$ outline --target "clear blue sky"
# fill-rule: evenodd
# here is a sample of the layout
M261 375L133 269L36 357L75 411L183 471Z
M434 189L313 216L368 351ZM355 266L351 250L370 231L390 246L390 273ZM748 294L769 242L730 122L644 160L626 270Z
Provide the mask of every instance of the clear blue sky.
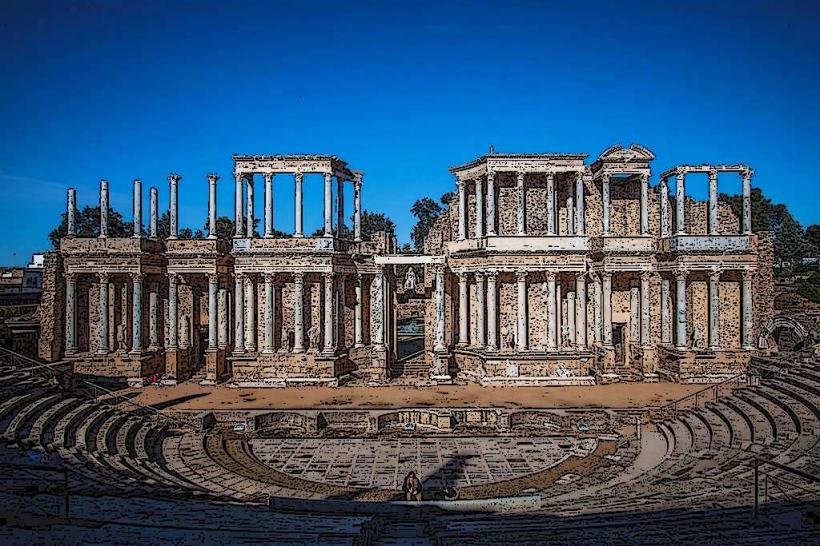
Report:
M195 2L3 1L0 57L0 264L25 264L31 252L49 248L47 234L64 210L66 186L77 186L80 205L95 204L100 177L112 183L112 205L130 219L131 179L160 187L160 207L168 207L167 172L181 173L181 226L201 227L207 214L206 172L220 172L219 213L232 216L231 153L335 153L365 173L364 208L385 212L397 222L399 239L407 242L413 219L408 210L415 198L440 195L455 186L446 168L485 153L491 143L501 152L585 152L594 157L611 144L639 142L657 153L652 184L663 169L682 162L747 162L757 170L754 182L776 201L785 202L804 225L819 222L817 181L820 57L820 8L813 2L642 2L567 2L563 6L528 2ZM306 231L321 225L321 182L310 178L306 186ZM276 188L277 227L292 230L292 184ZM721 191L738 191L739 182L721 178ZM696 196L704 196L705 179L689 185Z

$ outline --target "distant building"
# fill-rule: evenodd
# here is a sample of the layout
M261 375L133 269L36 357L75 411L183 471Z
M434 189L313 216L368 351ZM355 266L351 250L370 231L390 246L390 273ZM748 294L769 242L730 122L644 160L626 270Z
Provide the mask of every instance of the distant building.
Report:
M33 254L31 261L26 267L20 267L4 268L0 270L0 294L11 294L38 293L42 291L43 275L44 254Z

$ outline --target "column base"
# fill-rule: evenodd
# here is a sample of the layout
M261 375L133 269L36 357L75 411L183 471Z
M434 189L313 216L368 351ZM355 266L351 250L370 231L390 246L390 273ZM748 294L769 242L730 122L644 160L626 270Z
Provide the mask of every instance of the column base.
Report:
M303 348L293 348L291 352L294 354L298 354L305 353L305 349Z

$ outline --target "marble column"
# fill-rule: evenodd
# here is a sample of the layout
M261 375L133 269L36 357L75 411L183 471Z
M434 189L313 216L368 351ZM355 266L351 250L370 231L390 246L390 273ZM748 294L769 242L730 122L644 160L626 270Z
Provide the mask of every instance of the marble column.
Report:
M611 198L610 189L610 174L604 173L602 179L602 202L603 204L602 209L603 235L608 237L611 233L610 226L610 196Z
M159 349L159 299L156 285L153 282L149 290L149 350L153 351Z
M660 181L660 229L661 237L665 238L670 236L671 229L670 212L670 207L668 185L668 181L667 177L662 177Z
M334 282L333 273L323 273L324 291L324 338L323 353L334 353L334 332L333 315L335 298L334 297Z
M218 277L217 273L207 274L208 282L208 350L216 350L218 346L218 334L217 330L218 316L218 303L217 299L218 281Z
M235 229L234 238L242 238L244 233L243 226L244 223L243 218L243 204L244 182L244 174L239 173L235 173Z
M271 273L264 273L264 326L263 353L269 354L274 352L274 316L275 294L274 275Z
M304 273L298 272L294 274L294 334L293 353L304 353Z
M245 304L247 313L246 321L245 344L246 351L251 353L256 352L257 348L256 337L257 337L256 316L256 282L254 277L251 273L250 275L245 275L245 296L246 300Z
M344 179L337 176L337 228L336 226L337 233L337 237L342 237L344 233L345 221L344 192Z
M274 235L274 209L273 186L274 173L264 173L264 200L265 204L264 219L265 224L264 235L265 238L272 238Z
M371 294L371 319L373 331L373 349L380 352L385 351L385 329L384 322L385 318L384 275L384 269L382 265L377 265L377 271L372 281Z
M676 175L676 235L682 235L686 233L685 222L685 171L679 170Z
M475 234L477 238L484 236L484 200L483 185L481 177L477 177L474 181L475 185L475 193L476 197L475 202L475 211L476 215L475 220Z
M742 348L749 350L754 349L753 336L753 311L752 288L752 271L742 270Z
M742 185L742 230L743 234L750 235L752 231L751 195L751 180L753 172L751 169L746 169L742 171L743 180Z
M629 339L630 343L636 345L640 343L641 326L640 319L640 314L641 296L639 287L631 287L629 292L630 294L630 318Z
M640 294L640 342L643 347L648 347L650 344L650 309L651 289L650 285L651 273L647 271L643 271L640 277L641 281Z
M584 182L583 180L584 174L581 170L576 173L575 197L576 201L575 220L576 235L585 235L585 207Z
M496 196L494 180L494 172L488 171L487 176L486 208L486 233L490 236L494 236L497 234L496 229L496 209L495 202Z
M354 348L360 348L364 346L363 339L362 314L363 295L362 291L363 287L363 279L361 273L356 277L355 294L354 323Z
M149 238L156 240L158 237L158 191L156 187L151 187L149 191L149 214L150 218L149 223Z
M566 203L566 234L570 236L574 235L574 199L572 196L568 196Z
M593 311L594 315L593 320L593 327L595 344L600 346L603 342L603 326L602 281L600 275L595 274L593 278L594 282L594 292Z
M468 293L468 281L466 273L458 273L459 285L459 330L458 347L466 347L468 344L468 324L469 320L468 315L468 302L469 298Z
M219 176L215 174L210 174L207 176L209 189L208 212L208 239L217 239L217 183Z
M603 343L605 348L613 348L612 327L612 272L602 272L602 295Z
M525 271L517 271L517 324L516 351L526 351L528 347L527 301L527 279L528 273Z
M97 353L104 354L109 353L109 278L108 273L98 273L99 289L99 316L100 326Z
M218 288L218 349L225 349L228 344L228 293L226 288Z
M108 225L109 203L109 185L107 180L100 180L100 230L99 237L104 238L108 236Z
M133 218L132 237L139 238L142 236L142 182L138 179L134 179L133 184L133 199L132 206Z
M476 348L481 349L485 347L485 294L485 279L483 273L475 273L476 291Z
M567 291L567 315L568 337L567 341L570 345L574 346L576 338L576 329L575 304L576 300L574 291Z
M720 270L713 270L709 272L709 336L708 341L710 350L714 351L720 349L720 297L719 293L720 289Z
M436 313L435 334L434 351L445 351L445 334L444 329L445 323L445 319L444 268L438 267L435 274L435 293Z
M168 350L177 350L179 345L178 340L178 288L179 276L175 273L168 273L169 282L168 311Z
M719 234L719 218L718 213L719 209L718 204L718 172L714 169L710 169L708 173L708 235L715 235Z
M556 235L556 206L554 174L552 171L546 173L547 186L546 193L546 205L547 235Z
M76 235L76 188L69 188L67 191L67 207L66 211L67 225L67 232L66 236L72 237Z
M466 202L465 181L457 178L457 180L459 210L458 217L458 240L463 240L467 238L467 211Z
M640 204L640 232L641 236L649 236L648 198L648 180L649 176L646 172L640 175L640 187L641 191Z
M245 313L244 306L244 293L245 275L242 273L235 273L234 296L234 317L235 321L234 334L234 354L245 354L245 322L244 317Z
M497 328L498 313L497 304L497 272L491 271L486 274L487 292L487 351L496 351L498 346L497 337L498 339Z
M325 237L330 237L332 234L332 173L324 173L324 229L323 233Z
M675 271L676 285L676 347L680 349L684 349L688 347L687 332L687 312L686 289L686 282L687 272L682 270Z
M74 273L66 273L65 277L66 283L66 323L65 330L66 334L65 351L66 356L74 355L77 351L77 322L76 318L77 314L77 305L76 301L77 285L77 275Z
M303 173L297 171L294 175L295 210L294 208L294 237L300 238L304 237L303 220Z
M671 298L670 281L666 278L662 278L661 283L661 344L672 344L672 329Z
M247 192L246 211L246 238L254 238L255 211L254 204L255 199L254 182L254 176L251 172L246 179Z
M526 213L525 209L526 205L525 200L525 175L523 171L517 172L516 179L517 183L516 188L517 202L516 215L517 235L526 235Z
M176 239L178 236L179 227L178 208L178 184L182 177L172 173L168 177L170 192L169 207L170 229L169 239Z
M361 232L361 204L362 182L361 175L358 175L354 183L354 240L359 243L362 239Z
M577 330L576 337L576 347L580 350L586 350L587 346L587 297L586 276L586 272L580 272L576 274L576 326Z
M547 299L546 303L547 311L547 350L556 350L558 343L557 325L558 323L557 318L558 312L556 298L556 283L557 273L553 271L546 272L547 282Z

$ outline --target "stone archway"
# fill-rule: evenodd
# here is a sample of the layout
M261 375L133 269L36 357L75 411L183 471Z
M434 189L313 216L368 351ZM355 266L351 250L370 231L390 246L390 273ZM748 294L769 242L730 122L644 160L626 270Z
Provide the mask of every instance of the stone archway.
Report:
M802 348L809 336L805 327L797 320L791 317L783 315L780 315L766 321L761 327L758 345L760 349L798 350Z

